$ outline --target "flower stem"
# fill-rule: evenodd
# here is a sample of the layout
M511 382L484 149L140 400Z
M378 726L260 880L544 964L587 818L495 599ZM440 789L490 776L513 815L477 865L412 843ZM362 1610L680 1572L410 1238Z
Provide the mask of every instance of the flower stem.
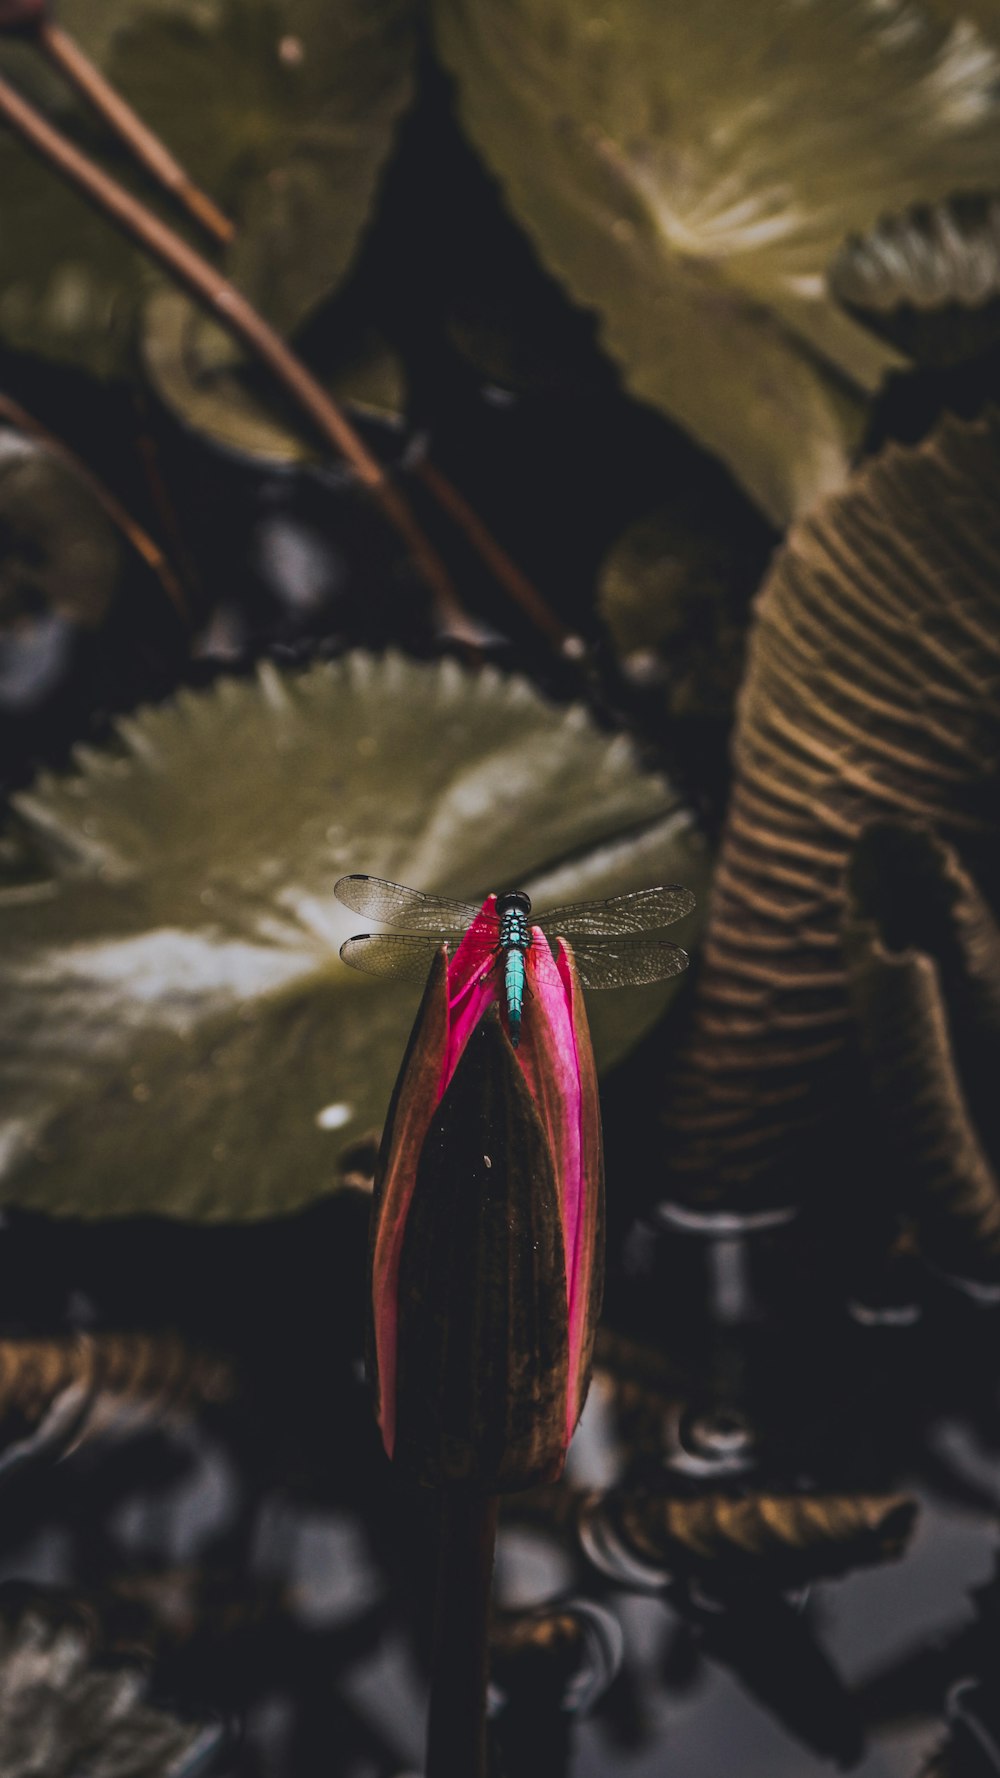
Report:
M487 1764L485 1708L488 1676L488 1643L491 1587L497 1522L497 1497L456 1486L441 1492L441 1524L425 1778L486 1778Z
M476 638L454 589L445 565L419 525L409 505L336 404L278 332L263 318L250 301L203 256L78 148L5 79L0 76L0 115L30 148L161 265L268 369L326 444L346 459L360 483L369 491L405 543L423 579L433 593L438 621L474 653Z
M45 16L36 27L35 40L41 52L75 89L89 102L145 169L188 210L189 214L221 245L226 245L234 238L234 226L207 194L201 191L156 134L148 127L69 33Z

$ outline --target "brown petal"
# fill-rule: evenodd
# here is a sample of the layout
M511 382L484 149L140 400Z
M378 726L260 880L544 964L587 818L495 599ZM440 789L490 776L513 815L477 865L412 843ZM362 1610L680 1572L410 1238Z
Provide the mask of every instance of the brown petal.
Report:
M471 1038L426 1134L406 1224L400 1267L396 1460L425 1485L464 1480L490 1491L524 1487L559 1471L564 1457L568 1355L565 1270L556 1178L545 1132L494 1005Z

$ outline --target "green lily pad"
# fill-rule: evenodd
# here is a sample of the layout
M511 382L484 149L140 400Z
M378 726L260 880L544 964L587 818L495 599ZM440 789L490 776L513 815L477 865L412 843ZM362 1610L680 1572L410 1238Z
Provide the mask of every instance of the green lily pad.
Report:
M465 899L514 882L553 902L681 879L702 898L708 862L700 837L663 778L641 771L628 739L600 734L582 709L555 709L521 679L358 654L295 676L266 665L254 680L227 680L121 723L118 749L81 752L75 774L45 777L18 804L24 837L43 852L47 868L31 878L9 858L0 895L0 1201L57 1213L97 1216L155 1212L210 1219L255 1217L291 1210L339 1186L338 1153L383 1118L420 989L365 979L341 964L337 950L359 921L332 897L339 875L364 870ZM592 997L593 1024L605 1061L615 1061L665 1007L673 987Z
M569 0L435 0L439 43L458 82L462 121L505 187L507 199L544 258L578 300L598 310L604 339L633 393L670 413L727 463L773 521L782 524L843 481L870 395L895 354L843 312L826 289L826 270L845 235L870 229L881 214L989 183L1000 151L1000 24L988 39L973 23L896 0L872 7L836 0L679 3L675 0L610 0L597 11Z
M239 225L225 268L280 329L290 331L340 283L354 255L398 119L413 90L412 0L100 0L66 0L59 17L200 184ZM143 263L115 231L5 132L0 137L0 247L6 274L0 296L0 334L10 345L74 361L103 374L120 366L132 309L143 287ZM21 45L1 45L0 67L46 100L56 115L184 228L183 212L159 198L151 181L137 174L83 107L72 102Z

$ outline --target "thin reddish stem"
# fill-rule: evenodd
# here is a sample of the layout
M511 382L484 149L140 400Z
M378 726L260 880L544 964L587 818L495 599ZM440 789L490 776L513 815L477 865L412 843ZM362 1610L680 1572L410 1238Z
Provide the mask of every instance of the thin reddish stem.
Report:
M0 391L0 419L43 444L49 453L64 462L90 491L111 521L152 570L185 626L190 626L190 614L184 590L167 557L151 535L136 521L113 493L64 442L53 434L9 396Z
M441 557L424 534L402 493L387 479L382 468L336 404L276 330L259 313L248 299L202 255L79 149L7 81L0 76L0 119L4 119L29 147L160 264L269 370L326 444L342 455L406 544L422 576L434 596L438 621L464 643L468 653L476 653L476 639Z
M187 209L190 215L222 246L229 244L236 229L211 198L201 190L156 134L146 124L85 53L73 37L49 18L42 18L34 35L39 49L73 87L83 95L146 170Z
M463 532L470 544L514 602L542 634L561 652L572 639L571 634L534 585L512 559L475 510L445 474L427 459L417 463L415 471L437 503Z

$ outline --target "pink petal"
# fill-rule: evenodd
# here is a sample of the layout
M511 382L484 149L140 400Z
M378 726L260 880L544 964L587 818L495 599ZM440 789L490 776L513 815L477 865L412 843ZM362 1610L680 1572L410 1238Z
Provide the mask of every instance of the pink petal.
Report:
M450 1027L438 1099L443 1096L471 1034L488 1006L498 998L498 979L494 953L497 939L496 896L491 894L484 902L477 919L471 924L448 967L448 990ZM484 946L489 947L488 955L484 951Z
M565 1258L570 1367L567 1410L569 1436L575 1426L579 1365L589 1297L589 1260L585 1236L587 1183L583 1137L581 1073L572 1013L572 984L565 949L560 940L558 962L554 964L544 934L536 927L526 962L531 1001L526 1011L518 1057L547 1132L558 1183Z

